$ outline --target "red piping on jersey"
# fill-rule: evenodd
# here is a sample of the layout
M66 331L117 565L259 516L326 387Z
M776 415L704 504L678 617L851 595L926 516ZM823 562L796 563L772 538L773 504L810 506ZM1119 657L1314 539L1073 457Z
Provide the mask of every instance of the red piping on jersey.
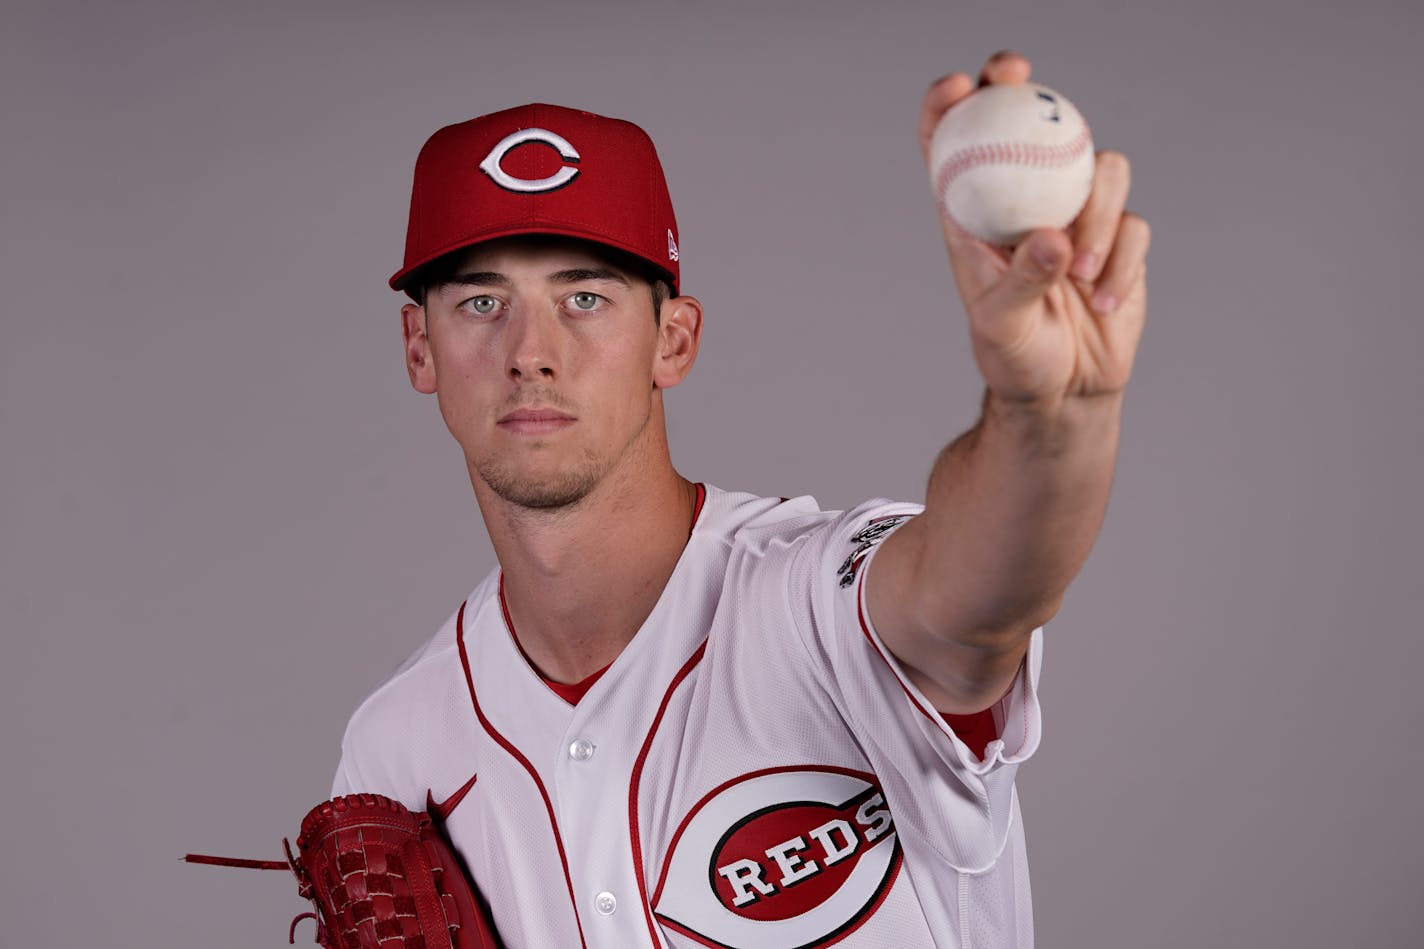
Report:
M707 644L705 639L675 676L666 691L635 762L631 775L629 793L629 831L636 878L651 939L655 947L661 945L647 892L638 819L638 794L642 771L654 737L672 697L680 684L703 658ZM699 502L696 510L701 510L702 487L699 483ZM658 892L662 892L660 880Z
M461 660L474 710L480 723L489 736L509 754L529 773L543 800L554 836L580 938L580 946L587 947L583 932L573 888L565 850L552 807L551 800L538 774L525 756L506 738L494 729L483 713L477 699L463 634L463 617L467 602L461 605L457 615L457 642Z
M504 622L514 644L526 663L535 673L547 688L571 706L576 706L583 697L611 666L611 662L579 682L570 684L559 683L550 678L543 671L528 655L521 643L510 614L504 590L504 575L501 570L498 581L498 597Z
M530 774L544 802L557 847L582 946L586 945L565 851L547 790L532 765L507 738L494 729L482 712L475 691L463 635L463 616L466 603L462 603L457 616L457 642L469 692L476 715L485 731ZM675 677L664 698L634 768L630 790L630 825L636 874L645 914L654 946L661 945L647 900L636 814L636 790L646 755L659 722L676 687L702 657L706 644L705 640ZM503 618L516 646L527 662L547 685L553 686L529 658L519 643L504 594L504 578L501 570L498 583L498 598ZM690 540L703 511L707 492L704 484L698 481L695 485L696 496L689 531ZM596 680L606 668L591 678Z
M862 572L857 588L857 615L863 633L867 641L878 656L891 669L899 686L918 711L933 722L948 737L957 735L948 726L941 713L929 710L911 694L888 658L880 648L870 630L864 607L864 585L867 572ZM970 718L987 713L992 715L992 708L970 716L962 716ZM978 758L983 759L983 748L978 753ZM1027 725L1025 721L1025 734L1027 734Z
M504 615L504 624L510 631L510 635L524 660L550 691L571 705L577 705L608 670L612 662L578 683L557 683L545 674L524 650L524 644L520 642L520 635L514 627L514 618L510 616L510 605L504 596L504 571L500 570L500 610ZM692 523L688 527L688 539L692 540L692 532L698 525L698 517L702 517L702 504L709 495L705 485L698 481L696 485L696 501L692 505Z

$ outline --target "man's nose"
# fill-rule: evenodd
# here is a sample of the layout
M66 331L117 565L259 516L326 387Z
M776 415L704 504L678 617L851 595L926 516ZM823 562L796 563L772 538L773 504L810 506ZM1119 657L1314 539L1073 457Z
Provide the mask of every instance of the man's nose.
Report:
M517 315L509 322L510 334L507 371L512 378L530 380L542 378L551 378L557 375L558 359L557 317L551 314L530 310Z

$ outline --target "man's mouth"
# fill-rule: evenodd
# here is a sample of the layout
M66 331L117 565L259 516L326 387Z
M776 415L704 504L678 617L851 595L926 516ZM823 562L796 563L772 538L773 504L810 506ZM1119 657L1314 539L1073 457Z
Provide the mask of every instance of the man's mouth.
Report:
M561 430L573 424L576 418L568 414L554 409L526 407L509 412L498 420L498 425L501 429L516 434L534 435L550 433Z

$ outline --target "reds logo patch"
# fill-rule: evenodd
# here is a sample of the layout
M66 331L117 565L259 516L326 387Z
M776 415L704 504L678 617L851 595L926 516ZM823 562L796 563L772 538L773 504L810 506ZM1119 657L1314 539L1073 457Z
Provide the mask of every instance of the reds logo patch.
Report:
M885 897L903 861L891 813L872 773L809 765L756 772L720 786L695 806L675 835L652 901L655 912L666 925L708 946L742 949L807 949L831 945L859 927Z

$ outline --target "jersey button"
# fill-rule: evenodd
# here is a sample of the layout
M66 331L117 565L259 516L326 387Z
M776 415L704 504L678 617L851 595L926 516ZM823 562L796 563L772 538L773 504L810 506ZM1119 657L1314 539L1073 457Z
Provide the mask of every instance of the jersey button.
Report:
M568 752L570 758L580 762L589 760L593 756L595 749L595 745L583 737L575 740L569 745Z
M615 895L607 891L602 891L595 898L595 907L598 912L605 916L610 916L616 911L617 901Z

